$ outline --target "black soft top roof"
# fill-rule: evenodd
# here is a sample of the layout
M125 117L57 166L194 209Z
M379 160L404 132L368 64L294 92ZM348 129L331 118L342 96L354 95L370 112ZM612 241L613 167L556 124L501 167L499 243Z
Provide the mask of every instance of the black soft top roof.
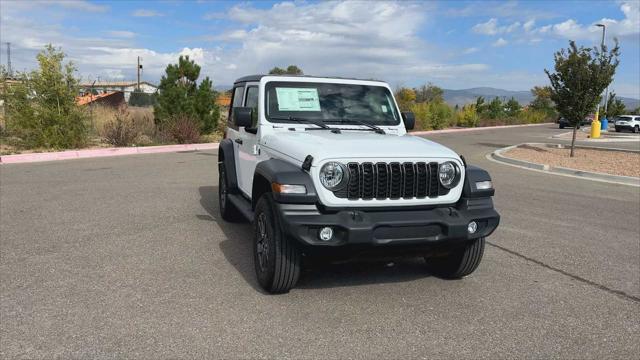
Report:
M256 74L254 75L250 75L242 77L237 79L234 83L253 82L259 82L263 77L268 76L279 77L277 76L288 77L300 77L313 79L314 78L328 78L337 79L352 80L373 81L377 81L382 82L381 80L371 79L359 79L355 78L335 77L324 76L320 77L321 76L299 75L287 75L289 74L277 75Z

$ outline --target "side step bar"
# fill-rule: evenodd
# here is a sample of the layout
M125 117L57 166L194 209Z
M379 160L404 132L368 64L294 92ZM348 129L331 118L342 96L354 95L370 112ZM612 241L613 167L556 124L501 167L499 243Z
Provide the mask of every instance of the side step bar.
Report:
M227 194L229 200L248 221L253 222L254 217L254 213L253 211L251 202L249 201L240 194Z

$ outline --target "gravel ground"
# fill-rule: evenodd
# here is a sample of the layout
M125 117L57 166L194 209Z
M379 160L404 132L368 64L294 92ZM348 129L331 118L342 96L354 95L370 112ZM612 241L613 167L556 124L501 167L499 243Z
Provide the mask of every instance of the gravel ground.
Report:
M585 149L575 149L573 158L569 157L570 149L558 149L534 146L528 146L515 148L505 153L506 156L535 163L569 168L579 170L604 173L616 175L640 177L640 154L614 151Z

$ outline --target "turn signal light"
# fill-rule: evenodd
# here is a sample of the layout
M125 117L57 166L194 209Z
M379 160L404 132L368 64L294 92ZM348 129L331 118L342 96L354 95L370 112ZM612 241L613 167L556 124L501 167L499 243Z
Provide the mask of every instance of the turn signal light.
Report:
M277 183L272 183L271 188L272 186L272 190L274 193L291 194L306 194L306 187L303 185L281 184Z

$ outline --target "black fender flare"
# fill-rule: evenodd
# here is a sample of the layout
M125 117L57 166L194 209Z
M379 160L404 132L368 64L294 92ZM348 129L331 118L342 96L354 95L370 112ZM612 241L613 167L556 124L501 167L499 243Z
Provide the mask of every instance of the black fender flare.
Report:
M489 197L493 196L495 192L494 188L478 190L475 186L476 182L487 181L491 181L491 177L487 171L481 168L471 165L467 165L465 170L465 179L463 187L463 192L462 197L467 198L474 198Z
M237 179L237 174L235 164L235 158L233 141L229 139L223 139L220 143L219 147L218 156L218 160L219 166L224 166L226 177L228 191L232 193L238 193L239 189Z
M299 185L304 185L306 189L306 194L291 194L273 193L274 198L277 202L284 203L311 204L315 204L318 200L316 189L309 173L305 171L300 167L279 159L270 159L258 163L255 170L253 185L252 197L256 200L263 194L259 193L265 191L264 186L259 183L265 180L270 184L267 191L271 191L270 187L272 183Z

